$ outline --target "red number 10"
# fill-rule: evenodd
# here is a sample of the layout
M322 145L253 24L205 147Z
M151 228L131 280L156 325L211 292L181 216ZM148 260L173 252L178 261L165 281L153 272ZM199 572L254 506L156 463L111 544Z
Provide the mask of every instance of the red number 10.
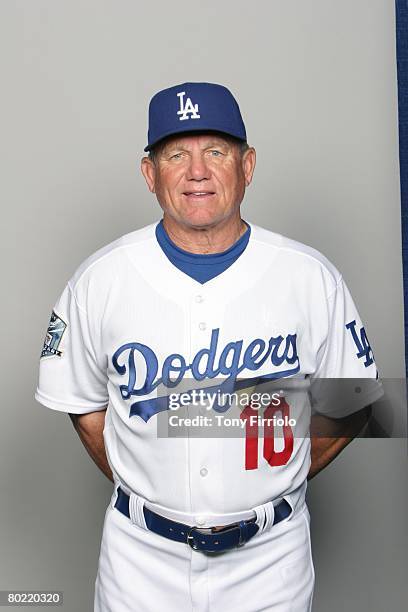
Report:
M275 443L273 418L278 412L281 419L289 420L289 407L284 398L281 398L279 405L274 406L272 403L268 405L263 416L264 420L264 433L263 456L271 466L279 466L286 465L293 451L293 431L289 424L283 424L284 449L280 451L275 451ZM258 469L258 450L259 428L258 421L259 411L254 409L250 403L241 413L240 418L246 422L245 429L245 470Z

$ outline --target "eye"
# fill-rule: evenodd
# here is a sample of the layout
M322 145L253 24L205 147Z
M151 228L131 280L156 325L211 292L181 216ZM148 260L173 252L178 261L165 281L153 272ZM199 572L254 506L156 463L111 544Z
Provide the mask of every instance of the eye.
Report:
M171 154L170 159L175 160L181 159L182 154L181 153L177 153L172 155Z
M222 156L222 153L218 150L210 150L210 152L211 156L218 157Z

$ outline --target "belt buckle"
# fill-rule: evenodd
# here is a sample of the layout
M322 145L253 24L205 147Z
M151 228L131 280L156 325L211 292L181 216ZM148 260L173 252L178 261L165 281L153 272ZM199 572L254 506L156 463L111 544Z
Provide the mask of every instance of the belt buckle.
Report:
M187 534L187 538L186 541L189 546L194 550L199 550L199 548L195 545L193 536L191 534L192 531L198 529L198 527L194 526L192 526L189 530Z
M187 544L194 550L202 550L201 548L194 543L194 537L190 533L194 530L204 537L205 536L211 534L209 533L213 533L212 528L200 528L197 526L191 526L187 534ZM208 552L216 552L215 550L213 551L205 551Z
M215 531L211 528L207 528L201 529L197 526L192 526L187 533L187 537L186 542L193 550L197 551L204 550L197 546L194 541L194 537L190 534L193 530L197 531L200 535L202 534L203 536L219 532L220 535L233 530L237 528L238 524L234 523ZM204 552L208 553L208 552L212 553L223 552L227 550L230 550L234 547L230 547L226 548L217 548L210 550L205 550ZM244 545L239 543L238 546Z

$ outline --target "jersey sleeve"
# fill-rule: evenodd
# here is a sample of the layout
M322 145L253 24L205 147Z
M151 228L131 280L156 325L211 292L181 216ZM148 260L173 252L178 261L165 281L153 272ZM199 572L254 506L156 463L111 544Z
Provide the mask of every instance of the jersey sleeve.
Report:
M312 377L311 389L312 405L315 411L334 418L344 417L369 405L383 395L382 385L379 378L373 352L364 327L349 290L341 277L335 289L327 300L327 333L326 340L319 352L317 369Z
M35 397L40 403L51 409L78 414L82 414L105 409L108 403L107 380L107 369L102 357L97 356L91 335L87 312L78 303L70 284L68 284L55 305L46 334L40 358L39 379Z

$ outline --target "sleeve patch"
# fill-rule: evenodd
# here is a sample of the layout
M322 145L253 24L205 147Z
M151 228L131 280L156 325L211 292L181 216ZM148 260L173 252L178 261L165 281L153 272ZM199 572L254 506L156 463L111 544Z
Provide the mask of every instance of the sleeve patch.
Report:
M350 331L353 340L357 349L356 357L360 359L364 357L364 366L367 367L374 363L374 358L372 350L368 340L366 332L363 326L359 331L356 328L356 320L353 320L344 326Z
M53 310L50 320L48 328L45 336L43 348L41 354L41 358L43 357L56 356L61 357L62 351L58 349L60 344L67 325L60 316L59 316Z

